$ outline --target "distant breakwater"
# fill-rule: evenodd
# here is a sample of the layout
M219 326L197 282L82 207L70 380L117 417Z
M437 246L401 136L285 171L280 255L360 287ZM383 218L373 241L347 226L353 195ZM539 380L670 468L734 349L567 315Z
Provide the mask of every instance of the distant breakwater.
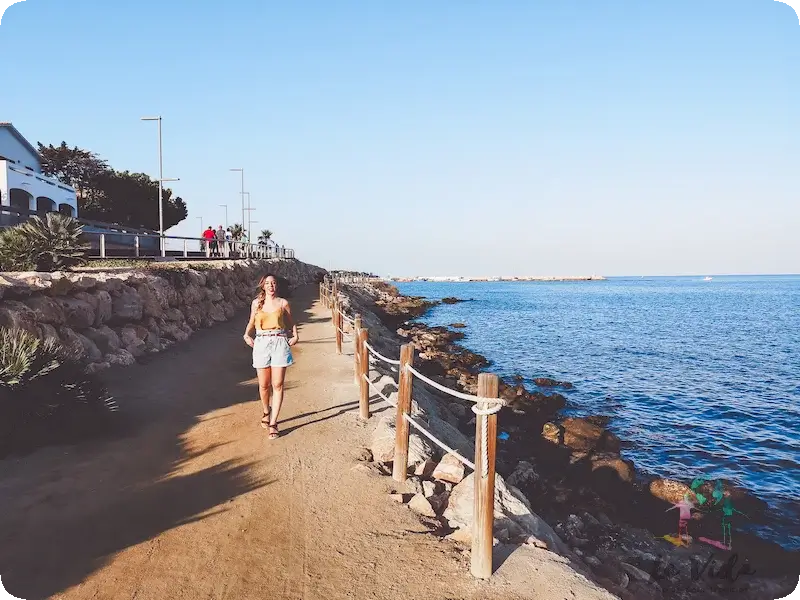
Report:
M454 283L463 282L467 283L472 282L526 282L585 281L605 281L606 277L595 275L589 276L533 276L511 277L464 277L456 276L432 277L389 278L389 281L396 282L441 282Z

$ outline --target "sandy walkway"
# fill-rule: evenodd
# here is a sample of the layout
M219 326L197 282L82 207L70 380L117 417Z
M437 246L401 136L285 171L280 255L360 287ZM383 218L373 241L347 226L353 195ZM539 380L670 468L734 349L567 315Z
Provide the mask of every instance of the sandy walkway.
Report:
M350 358L335 355L328 314L312 299L317 289L302 289L292 303L304 340L296 349L297 365L290 370L281 439L269 442L259 425L260 411L248 349L241 341L242 318L196 335L191 341L145 364L108 373L107 380L122 409L130 430L116 439L42 450L25 458L0 461L0 574L8 591L21 598L119 599L373 598L377 599L548 598L611 598L568 570L545 551L514 550L489 584L474 581L469 574L468 558L454 544L431 537L410 511L387 498L390 480L353 470L355 450L368 441L368 428L357 425L357 405Z

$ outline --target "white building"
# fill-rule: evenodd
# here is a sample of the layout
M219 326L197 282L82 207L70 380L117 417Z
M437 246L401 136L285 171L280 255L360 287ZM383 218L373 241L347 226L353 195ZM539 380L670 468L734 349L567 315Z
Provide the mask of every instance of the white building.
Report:
M40 213L57 212L76 217L78 212L77 196L74 189L56 179L42 174L41 158L37 151L20 133L11 123L0 122L0 206L22 212L31 211ZM0 223L9 224L17 222L16 214L0 209Z

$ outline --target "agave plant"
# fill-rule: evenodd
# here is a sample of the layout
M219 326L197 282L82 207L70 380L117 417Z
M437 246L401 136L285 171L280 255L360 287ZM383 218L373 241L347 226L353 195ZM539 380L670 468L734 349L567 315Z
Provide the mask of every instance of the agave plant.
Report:
M2 328L0 332L0 413L7 424L19 424L32 418L48 418L59 412L83 408L115 411L117 406L104 387L93 377L86 374L84 368L57 340L50 338L43 340L24 330Z
M32 249L29 238L25 237L19 230L17 226L0 230L0 271L25 271L34 270L36 267L32 257Z
M77 266L85 262L85 245L81 242L82 226L76 219L57 213L47 213L45 219L36 216L19 225L15 229L26 241L32 254L31 259L35 266L36 270L49 272Z

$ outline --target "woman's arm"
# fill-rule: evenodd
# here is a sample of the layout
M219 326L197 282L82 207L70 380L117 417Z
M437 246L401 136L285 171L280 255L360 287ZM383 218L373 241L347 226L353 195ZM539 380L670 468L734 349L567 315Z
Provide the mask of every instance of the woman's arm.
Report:
M297 325L294 321L291 313L291 309L288 301L284 300L285 304L284 309L286 316L287 322L287 326L291 327L292 335L288 342L290 346L295 345L299 340L297 329Z
M251 347L254 345L254 339L250 336L250 332L255 329L255 318L257 307L258 299L252 301L251 307L251 311L249 319L244 333L243 338L246 344Z

